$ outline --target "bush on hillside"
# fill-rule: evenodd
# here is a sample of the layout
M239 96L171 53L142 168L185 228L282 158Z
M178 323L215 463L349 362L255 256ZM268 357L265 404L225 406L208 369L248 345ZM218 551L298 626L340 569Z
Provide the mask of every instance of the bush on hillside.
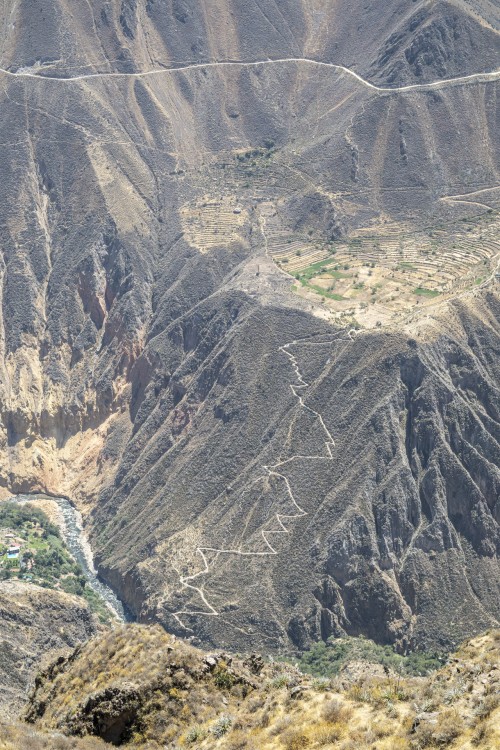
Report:
M378 664L400 674L415 676L423 676L440 667L445 662L445 656L432 652L413 652L405 656L396 653L391 646L381 646L368 639L360 637L347 637L338 639L331 638L326 642L315 644L310 650L303 653L299 661L299 666L302 671L318 677L329 677L337 675L343 667L350 662L361 661L373 664Z

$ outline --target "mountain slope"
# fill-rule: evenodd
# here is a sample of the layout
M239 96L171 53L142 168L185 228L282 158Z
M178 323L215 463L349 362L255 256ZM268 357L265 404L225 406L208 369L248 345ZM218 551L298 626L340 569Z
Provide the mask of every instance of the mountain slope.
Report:
M498 631L491 631L463 645L444 667L427 677L411 678L398 675L379 664L352 662L335 678L312 679L285 662L266 663L256 654L244 659L221 653L206 654L172 639L158 628L132 627L122 628L89 643L78 653L39 676L28 714L43 742L44 732L62 731L70 736L101 737L118 746L155 748L171 745L207 748L274 749L354 747L397 747L408 750L441 745L457 749L494 747L499 739L498 660ZM108 668L103 676L102 664Z
M141 620L157 619L171 629L215 644L301 647L333 633L365 633L387 643L449 645L498 621L498 325L497 244L480 247L480 272L466 239L460 247L447 240L449 227L480 213L485 221L497 222L499 160L497 74L440 82L489 69L498 53L498 36L455 5L378 3L365 16L361 3L204 3L194 8L182 2L81 3L70 15L64 3L47 1L5 5L2 18L2 121L0 125L2 266L0 348L1 486L5 492L41 489L72 496L86 515L100 570ZM392 231L391 272L411 270L397 244L401 231L438 233L464 282L444 297L425 286L433 268L448 274L441 248L419 256L425 272L416 292L431 295L426 307L413 295L397 327L354 334L355 319L346 313L333 327L326 302L299 298L285 269L295 258L333 251L341 238L358 257L357 232L374 238ZM380 256L365 259L367 277ZM417 80L424 85L389 91ZM183 62L184 70L162 69Z
M1 720L15 719L23 709L30 689L43 661L53 660L55 656L73 649L79 644L86 641L97 632L97 624L82 598L18 581L2 581L0 587L0 620L1 624L0 667Z
M125 453L112 490L105 494L94 515L100 563L126 598L140 597L143 618L155 617L180 634L184 625L209 642L237 648L242 639L256 647L263 637L271 647L290 638L299 649L314 639L348 631L388 641L450 645L465 632L495 623L498 618L497 562L498 546L498 371L494 351L498 350L498 302L494 298L473 308L456 306L453 335L445 329L422 342L392 334L349 337L320 326L307 330L289 313L244 314L241 310L227 338L217 339L219 353L210 347L206 325L221 329L219 299L217 317L207 316L190 336L192 350L171 378L171 384L159 403L154 395L158 375L148 384L136 423L136 433ZM172 362L171 342L176 326L163 346L156 340L157 361ZM141 550L128 587L132 549Z
M498 19L480 3L461 3L418 1L411 4L397 0L367 5L338 0L334 2L293 0L277 3L272 0L257 3L206 0L202 5L194 6L182 0L149 0L145 4L132 0L90 0L69 11L63 0L9 1L3 9L1 45L2 66L12 71L39 64L47 75L69 75L98 71L135 71L174 65L222 60L257 60L304 57L344 65L373 80L395 85L415 81L426 81L491 70L498 66Z

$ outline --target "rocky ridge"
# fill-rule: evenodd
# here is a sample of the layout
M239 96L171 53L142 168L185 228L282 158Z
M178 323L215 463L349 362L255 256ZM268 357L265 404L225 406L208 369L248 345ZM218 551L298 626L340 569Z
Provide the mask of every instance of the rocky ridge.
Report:
M97 622L82 599L60 592L17 581L2 581L0 587L0 620L1 624L0 647L0 716L1 720L14 719L22 711L36 674L44 660L47 664L57 655L72 652L76 645L86 641L98 631Z
M338 677L314 679L285 662L267 663L256 654L243 658L219 652L205 654L169 636L156 627L127 626L93 640L38 676L27 717L42 733L58 731L67 736L104 738L114 745L143 748L178 747L284 750L307 747L346 750L352 747L386 750L395 746L404 750L441 746L464 750L495 747L499 738L498 661L498 631L492 631L461 646L445 667L425 677L407 678L370 663L350 664Z

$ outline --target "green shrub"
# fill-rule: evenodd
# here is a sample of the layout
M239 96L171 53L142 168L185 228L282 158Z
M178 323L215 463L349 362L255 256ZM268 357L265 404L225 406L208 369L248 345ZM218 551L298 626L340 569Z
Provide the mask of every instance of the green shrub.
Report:
M312 684L314 689L318 691L327 691L331 686L330 678L325 676L325 677L322 676L315 679Z
M207 733L204 729L197 725L189 729L185 737L186 742L190 744L201 741L205 739Z
M219 717L215 723L211 728L211 733L214 737L219 738L223 737L224 735L228 733L232 725L233 721L232 716L224 715Z
M235 683L235 678L233 674L229 671L225 662L221 661L215 669L213 673L214 681L217 687L221 689L230 689Z
M329 677L337 675L343 666L353 661L363 661L374 664L379 664L391 670L404 675L423 676L440 667L445 662L445 655L429 652L413 652L405 656L397 654L391 646L381 646L368 639L362 638L348 637L339 639L330 639L326 642L317 643L308 651L303 653L299 661L299 666L302 671L318 677Z

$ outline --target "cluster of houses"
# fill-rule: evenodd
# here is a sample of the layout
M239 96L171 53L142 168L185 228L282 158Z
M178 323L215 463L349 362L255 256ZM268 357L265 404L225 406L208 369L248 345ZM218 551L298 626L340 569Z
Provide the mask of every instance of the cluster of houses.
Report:
M6 571L12 572L17 571L17 575L24 580L33 581L36 553L29 541L29 534L19 535L19 530L8 527L4 527L0 529L0 580L5 576ZM29 529L29 533L36 537L43 536L44 531L38 522L28 523Z

